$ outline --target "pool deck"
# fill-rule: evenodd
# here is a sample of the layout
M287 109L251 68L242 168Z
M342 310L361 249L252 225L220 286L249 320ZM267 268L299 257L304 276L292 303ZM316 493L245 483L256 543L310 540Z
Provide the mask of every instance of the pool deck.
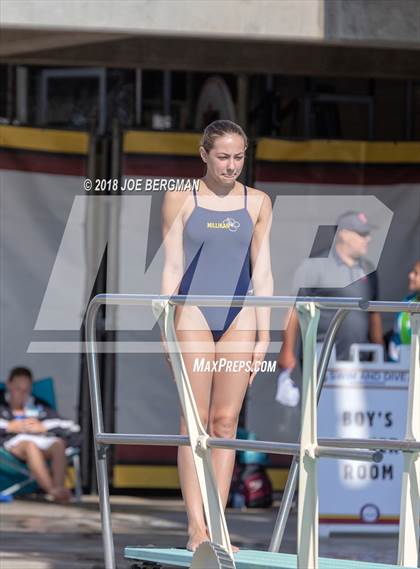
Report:
M67 506L60 506L39 500L16 500L9 504L0 503L0 568L6 569L103 569L103 558L98 500L96 496L86 496L81 504L71 504ZM124 548L128 546L153 546L161 548L184 548L186 541L186 520L181 499L168 498L142 498L126 496L112 496L113 528L118 569L128 569L130 562L124 559ZM371 568L374 563L395 564L397 554L397 536L363 536L351 535L320 539L320 557L350 559L368 562ZM266 550L275 521L277 509L260 510L228 510L227 516L232 542L245 550ZM286 530L282 553L291 554L296 553L296 518L293 511ZM238 558L245 556L246 551L241 551ZM284 557L285 561L293 561L291 557ZM329 567L339 568L337 562Z

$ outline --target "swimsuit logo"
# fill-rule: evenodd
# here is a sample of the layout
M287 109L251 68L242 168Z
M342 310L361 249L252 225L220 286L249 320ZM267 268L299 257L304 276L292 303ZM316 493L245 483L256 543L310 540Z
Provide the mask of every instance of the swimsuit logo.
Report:
M207 224L207 228L210 229L226 229L232 232L236 232L239 228L240 227L240 223L234 219L229 217L220 222L208 222Z
M229 231L234 232L235 232L239 229L240 225L240 223L232 218L229 218L229 217L222 221L228 225Z

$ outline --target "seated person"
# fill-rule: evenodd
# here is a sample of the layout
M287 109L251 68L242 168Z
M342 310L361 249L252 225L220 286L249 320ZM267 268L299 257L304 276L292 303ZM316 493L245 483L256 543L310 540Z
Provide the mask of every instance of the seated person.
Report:
M390 361L399 362L400 352L400 345L409 345L411 342L411 329L410 314L406 312L401 312L396 316L393 330L388 349L388 356ZM404 301L413 302L420 302L420 259L414 265L408 276L408 283L409 295L404 298Z
M67 442L72 434L76 433L81 429L73 421L61 419L56 412L41 401L31 396L33 377L31 371L24 367L17 367L11 370L6 386L6 390L0 400L0 442L7 451L26 463L32 475L40 487L45 491L47 498L60 503L67 503L71 497L71 493L64 485L66 465L65 451Z

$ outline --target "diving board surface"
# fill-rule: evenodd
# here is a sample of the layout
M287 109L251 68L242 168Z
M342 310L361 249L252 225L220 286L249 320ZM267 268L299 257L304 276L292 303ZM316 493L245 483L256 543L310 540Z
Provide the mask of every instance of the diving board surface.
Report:
M234 554L236 569L297 569L297 559L296 555L253 550L242 550ZM127 546L124 551L125 558L135 561L149 561L157 563L163 566L183 567L188 568L191 564L193 555L189 550L172 548L165 549L146 547ZM319 557L319 569L397 569L398 565L393 565L352 560L342 560Z

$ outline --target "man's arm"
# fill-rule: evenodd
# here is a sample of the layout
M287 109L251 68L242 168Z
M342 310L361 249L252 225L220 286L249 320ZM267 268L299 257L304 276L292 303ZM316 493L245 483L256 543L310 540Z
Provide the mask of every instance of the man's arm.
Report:
M279 369L292 369L295 367L296 363L295 349L297 336L299 328L299 323L296 310L293 307L290 312L289 321L286 330L284 331L283 342L277 361Z
M369 313L368 330L368 336L371 343L383 345L384 344L383 337L383 333L382 322L380 313L375 313L371 312L373 313ZM377 301L379 297L379 290L378 275L376 271L375 271L369 275L371 282L372 291L371 294L371 300Z
M288 316L288 323L283 336L283 343L277 361L279 369L287 369L292 370L296 365L296 357L295 353L297 337L299 333L299 322L296 309L294 307L290 309ZM317 296L317 290L309 288L302 288L303 284L308 282L309 273L315 283L318 275L314 275L314 271L310 269L308 263L304 261L297 270L294 276L293 282L294 288L297 292L297 298L300 296Z
M383 333L382 322L380 313L373 312L369 314L369 325L368 323L369 328L368 332L369 336L369 339L371 343L379 344L383 345L384 341L383 340Z

